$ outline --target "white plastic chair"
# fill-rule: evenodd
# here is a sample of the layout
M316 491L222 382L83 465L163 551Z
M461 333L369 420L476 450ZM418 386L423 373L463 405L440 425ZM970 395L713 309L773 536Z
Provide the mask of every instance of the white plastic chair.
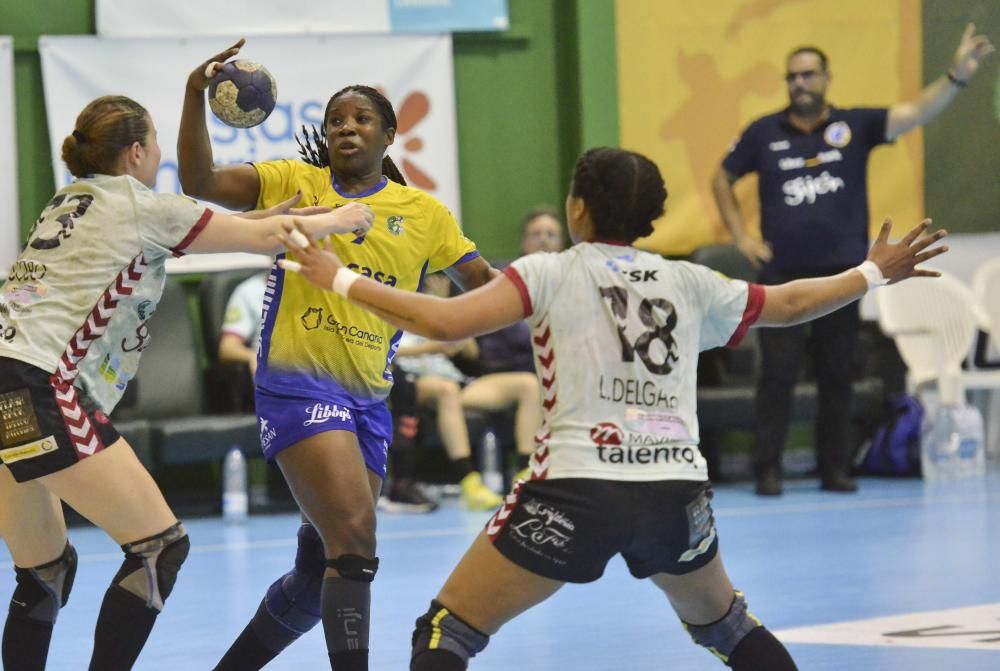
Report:
M1000 258L996 258L979 265L972 278L972 290L988 324L987 332L994 347L1000 349ZM991 392L988 406L986 436L987 435L987 452L995 454L1000 452L1000 443L997 439L1000 434L1000 394Z
M996 258L980 265L976 270L972 279L972 289L976 300L981 309L987 323L987 329L995 345L1000 343L1000 258Z
M1000 371L962 370L962 362L968 358L978 330L988 328L986 317L978 306L972 290L954 276L943 273L940 278L914 278L876 291L880 325L884 333L892 337L908 369L908 386L912 392L920 390L930 383L936 383L941 403L953 404L964 400L966 389L1000 389Z

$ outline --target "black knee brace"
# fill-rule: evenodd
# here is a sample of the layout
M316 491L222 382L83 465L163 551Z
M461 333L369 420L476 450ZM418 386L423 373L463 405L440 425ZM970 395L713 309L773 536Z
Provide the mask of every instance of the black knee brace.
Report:
M369 559L359 555L351 554L345 554L325 562L327 567L337 570L341 577L350 580L369 583L373 581L377 572L379 564L378 558Z
M60 608L66 604L73 585L78 562L77 553L68 541L63 552L57 559L42 565L31 568L15 567L17 585L11 599L9 611L11 617L34 620L51 624L56 621Z
M143 600L148 608L161 611L167 598L173 589L179 570L187 556L190 548L190 542L182 524L178 522L163 532L151 537L123 545L122 549L125 553L125 560L112 582L113 585Z
M311 524L303 524L298 530L298 545L293 569L273 583L269 589L265 598L266 608L271 617L296 634L301 634L313 628L321 620L321 592L326 563L323 543L316 530Z
M469 660L486 647L489 641L489 636L475 629L453 614L438 601L433 599L428 612L416 620L415 630L412 637L412 664L417 663L417 659L423 654L429 654L433 651L446 651L460 658L463 669Z
M727 664L730 656L740 642L753 630L763 626L760 620L749 612L743 593L737 591L726 615L718 621L705 625L694 625L683 623L685 628L696 643L706 648Z

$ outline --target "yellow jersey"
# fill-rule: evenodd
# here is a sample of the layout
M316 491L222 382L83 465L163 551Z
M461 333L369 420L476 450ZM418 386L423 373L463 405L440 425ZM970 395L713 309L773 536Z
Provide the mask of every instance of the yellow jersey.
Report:
M269 276L262 317L257 386L273 394L310 397L317 394L356 408L384 401L392 385L390 367L401 333L394 327L329 290L319 290L296 273L287 273L274 265ZM373 188L360 194L340 194L328 168L320 168L295 160L279 160L254 164L261 182L257 208L268 208L302 191L300 206L337 207L356 200L370 206L374 214L373 228L360 240L348 235L329 236L334 251L349 268L364 276L404 290L417 291L426 275L479 257L475 245L464 236L455 218L442 203L423 191L383 179Z

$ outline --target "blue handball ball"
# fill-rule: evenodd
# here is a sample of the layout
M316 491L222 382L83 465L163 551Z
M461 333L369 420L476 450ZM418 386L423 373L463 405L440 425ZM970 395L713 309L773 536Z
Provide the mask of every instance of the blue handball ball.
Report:
M239 128L249 128L260 124L269 116L275 107L277 96L277 88L275 80L271 74L264 66L249 60L240 59L227 62L210 81L208 89L208 98L211 109L215 116L228 126Z

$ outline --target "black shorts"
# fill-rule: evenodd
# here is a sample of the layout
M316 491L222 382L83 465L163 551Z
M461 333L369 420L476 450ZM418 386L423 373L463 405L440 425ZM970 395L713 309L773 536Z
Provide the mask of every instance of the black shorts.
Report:
M486 527L488 536L503 555L516 564L538 575L565 582L586 583L600 578L608 561L621 552L632 575L640 579L659 573L681 575L703 567L718 553L718 542L710 500L712 493L710 483L681 480L634 482L573 478L529 481L518 485Z
M107 417L83 391L57 380L54 376L35 366L13 359L0 357L0 458L18 482L25 482L66 468L114 443L120 436Z

